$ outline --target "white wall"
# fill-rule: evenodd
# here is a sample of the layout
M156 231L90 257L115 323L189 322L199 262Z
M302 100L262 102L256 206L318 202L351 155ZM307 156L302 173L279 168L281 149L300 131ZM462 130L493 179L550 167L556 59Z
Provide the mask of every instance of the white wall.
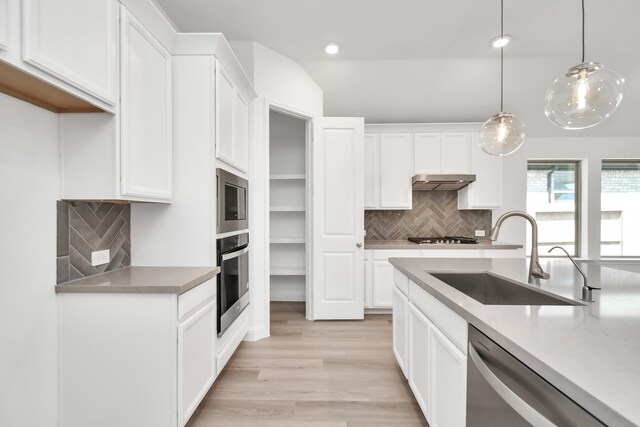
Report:
M252 284L250 325L247 339L252 340L259 339L269 335L269 294L268 283L270 261L269 256L268 232L269 228L269 152L268 145L269 137L268 116L269 104L276 104L310 117L318 117L323 115L323 92L299 64L284 56L255 42L230 42L248 76L252 76L254 87L258 96L252 103L251 109L250 160L250 240L252 240L250 262L250 279Z
M600 211L601 163L602 159L640 159L640 137L614 138L599 137L585 138L570 137L571 131L566 131L568 137L528 137L522 148L504 159L504 205L502 211L494 211L493 218L494 222L502 213L512 210L526 210L527 172L527 160L539 159L582 160L582 247L581 256L597 260L600 256ZM499 236L500 241L511 242L525 245L526 235L530 230L523 220L515 219L506 220Z
M56 201L59 197L59 158L58 115L10 97L0 93L0 180L2 184L0 194L0 223L2 227L0 249L0 338L0 426L57 426L57 307L54 289L56 282Z

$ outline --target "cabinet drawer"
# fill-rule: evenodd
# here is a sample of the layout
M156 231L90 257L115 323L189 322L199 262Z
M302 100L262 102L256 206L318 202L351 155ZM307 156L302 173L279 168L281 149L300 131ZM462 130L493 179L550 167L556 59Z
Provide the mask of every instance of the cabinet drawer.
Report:
M185 318L207 302L212 299L215 299L216 293L216 277L208 280L183 294L178 297L178 320L180 321Z
M393 281L396 287L407 297L409 293L409 279L402 273L398 269L394 268L393 271Z
M409 300L437 326L442 333L446 336L466 355L468 326L466 321L412 281L409 281Z

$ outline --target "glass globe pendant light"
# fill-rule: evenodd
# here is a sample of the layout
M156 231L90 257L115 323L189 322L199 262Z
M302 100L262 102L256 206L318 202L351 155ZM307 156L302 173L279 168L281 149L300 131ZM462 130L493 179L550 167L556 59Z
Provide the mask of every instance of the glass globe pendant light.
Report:
M598 63L585 63L585 17L584 0L582 0L582 62L568 70L565 74L556 79L547 92L545 99L545 113L551 122L564 129L584 129L597 125L612 115L620 104L623 96L624 79L619 73Z
M479 145L486 153L496 156L505 156L514 152L523 145L525 137L525 126L514 114L504 112L503 105L503 81L504 45L501 48L500 61L501 70L500 75L500 113L494 115L485 122L481 129L479 139ZM501 37L504 37L503 26L504 4L504 0L501 0Z

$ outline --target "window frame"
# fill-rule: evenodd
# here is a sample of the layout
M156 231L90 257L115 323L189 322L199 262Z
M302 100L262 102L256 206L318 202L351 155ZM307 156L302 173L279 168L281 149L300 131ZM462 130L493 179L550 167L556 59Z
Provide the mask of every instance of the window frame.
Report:
M605 164L625 164L634 163L640 165L640 159L636 158L630 159L622 159L618 158L614 159L608 159L602 158L600 166L600 199L599 203L600 209L600 222L602 228L602 213L603 213L602 204L602 194L603 196L602 185L603 173ZM602 255L602 229L600 227L600 233L598 250L599 258L609 261L616 260L628 260L628 261L640 259L640 254L636 255Z
M581 258L582 251L582 201L583 197L582 186L582 160L570 159L527 159L527 173L529 170L529 164L543 165L566 164L574 164L575 182L575 198L574 202L575 206L575 222L574 237L575 235L574 251L571 255L575 258ZM564 255L557 253L548 254L550 253L540 253L539 256L546 258L562 258ZM549 190L549 198L553 193L552 188ZM526 192L528 195L528 188Z

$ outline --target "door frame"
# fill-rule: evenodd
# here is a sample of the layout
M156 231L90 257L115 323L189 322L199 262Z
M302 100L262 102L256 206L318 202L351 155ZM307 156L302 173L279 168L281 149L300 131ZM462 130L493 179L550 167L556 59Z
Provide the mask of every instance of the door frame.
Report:
M265 178L270 184L270 112L272 111L298 119L305 122L305 173L306 177L305 184L305 206L306 212L305 249L306 272L305 281L305 316L307 320L314 320L313 311L313 219L312 213L313 209L313 149L312 145L313 139L313 114L265 98L264 107L264 123L265 159ZM270 189L265 196L265 214L266 220L265 229L269 231L265 234L269 237L265 242L265 265L267 270L266 287L266 316L265 323L270 335L270 292L271 288L270 259Z

